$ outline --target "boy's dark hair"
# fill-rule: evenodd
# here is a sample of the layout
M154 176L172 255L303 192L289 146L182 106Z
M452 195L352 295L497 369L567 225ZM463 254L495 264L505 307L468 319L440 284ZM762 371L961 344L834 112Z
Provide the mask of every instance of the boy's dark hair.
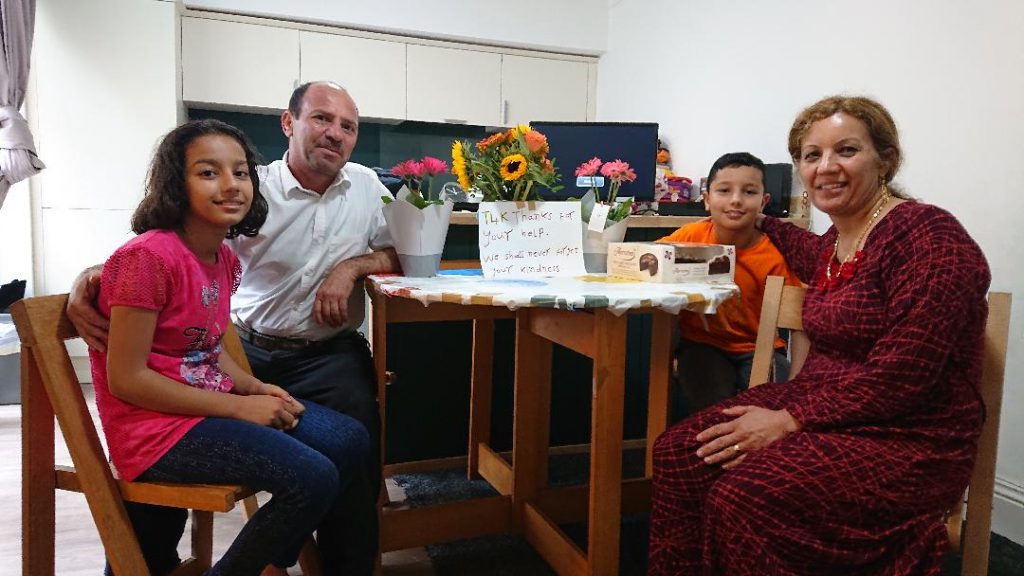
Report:
M224 135L237 141L244 151L250 179L253 187L253 197L249 211L241 222L231 227L226 237L233 238L240 235L255 236L267 218L268 204L260 192L258 172L256 168L262 161L252 144L241 130L231 125L215 119L204 119L187 122L168 133L158 145L148 172L145 195L133 214L131 223L133 231L138 235L153 229L178 229L183 225L185 216L189 209L189 202L186 187L186 171L185 160L187 147L197 138L208 135Z
M762 187L767 188L766 176L766 168L764 162L752 154L745 152L734 152L724 154L715 161L710 170L707 180L707 185L709 189L719 171L725 168L734 167L741 167L745 166L752 167L760 171L762 175Z

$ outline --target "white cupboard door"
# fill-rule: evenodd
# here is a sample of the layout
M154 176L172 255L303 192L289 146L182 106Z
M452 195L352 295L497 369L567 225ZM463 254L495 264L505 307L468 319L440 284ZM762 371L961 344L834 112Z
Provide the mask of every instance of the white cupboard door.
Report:
M275 110L284 110L299 77L299 30L189 17L183 17L181 42L182 98L188 104L217 104Z
M500 126L501 70L501 54L409 44L407 56L407 107L409 120L436 122L461 123L485 126Z
M586 121L588 108L588 63L581 62L509 55L503 55L502 70L503 125L509 126L534 121Z
M406 47L404 43L302 31L300 35L301 57L301 82L330 80L346 88L355 101L361 117L388 119L406 119Z

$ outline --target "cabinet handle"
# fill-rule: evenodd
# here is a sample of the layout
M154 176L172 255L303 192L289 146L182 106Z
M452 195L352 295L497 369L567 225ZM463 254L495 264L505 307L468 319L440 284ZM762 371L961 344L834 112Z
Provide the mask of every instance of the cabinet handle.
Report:
M508 112L509 104L507 99L502 101L502 105L501 120L503 125L508 125Z
M442 122L453 124L468 124L467 120L463 119L448 118L444 118Z

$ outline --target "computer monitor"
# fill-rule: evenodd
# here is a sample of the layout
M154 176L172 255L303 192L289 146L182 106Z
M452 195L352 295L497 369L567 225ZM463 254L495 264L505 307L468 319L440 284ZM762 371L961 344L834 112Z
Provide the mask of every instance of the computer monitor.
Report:
M627 162L637 175L636 181L623 183L618 193L619 197L631 196L640 201L653 201L658 139L658 123L575 122L533 122L530 126L546 136L550 147L549 155L554 161L560 175L559 183L564 187L553 193L547 190L541 190L542 199L563 200L572 197L579 198L589 190L589 186L578 187L575 171L578 166L594 157L599 157L603 161L621 160ZM601 191L606 194L608 186L607 182Z
M765 214L777 217L788 217L790 212L790 205L792 182L792 174L793 166L788 163L780 163L776 164L767 164L765 174L765 191L771 195L770 203L764 209Z

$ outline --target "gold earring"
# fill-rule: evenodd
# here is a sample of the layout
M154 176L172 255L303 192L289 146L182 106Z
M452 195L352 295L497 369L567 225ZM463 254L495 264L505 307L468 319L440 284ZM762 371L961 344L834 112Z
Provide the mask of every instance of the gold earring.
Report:
M806 214L808 206L808 193L805 188L802 192L801 205L804 212Z

